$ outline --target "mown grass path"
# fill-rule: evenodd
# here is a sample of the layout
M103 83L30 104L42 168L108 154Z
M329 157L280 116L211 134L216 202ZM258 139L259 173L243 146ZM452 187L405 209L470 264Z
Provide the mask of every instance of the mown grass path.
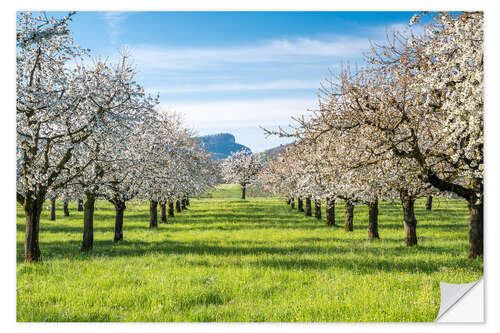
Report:
M82 236L82 215L70 204L71 216L64 218L59 208L56 221L48 221L48 211L43 212L40 238L43 260L42 264L23 264L24 215L18 206L17 236L17 321L337 321L433 321L438 313L440 300L439 282L462 283L475 281L482 276L483 260L467 260L467 208L462 200L437 199L431 212L425 211L423 200L416 203L419 246L411 248L405 247L400 204L394 203L380 203L380 240L372 241L367 240L367 209L363 206L355 206L354 233L346 233L343 228L343 210L341 204L336 207L337 226L326 228L325 223L292 210L280 199L254 198L243 201L235 198L222 198L219 193L215 198L198 200L192 199L189 208L155 230L148 230L148 207L146 203L129 203L125 214L124 241L117 244L112 243L114 218L112 206L103 201L98 202L95 219L95 240L93 252L86 254L78 252Z

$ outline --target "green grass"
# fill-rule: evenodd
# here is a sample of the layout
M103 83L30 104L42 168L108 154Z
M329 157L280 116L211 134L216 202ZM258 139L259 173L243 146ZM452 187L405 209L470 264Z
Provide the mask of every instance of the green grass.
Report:
M244 201L233 197L239 190L239 186L226 186L211 199L192 200L188 209L155 230L148 230L148 204L138 202L129 203L125 214L124 242L113 244L114 211L108 203L99 201L95 214L95 239L93 252L85 254L78 252L82 236L82 213L77 212L75 204L70 205L72 216L64 218L60 202L56 221L48 221L48 210L44 210L40 230L40 245L44 261L39 264L23 264L24 215L18 205L17 234L17 321L278 321L293 322L316 321L433 321L438 314L440 299L439 282L464 283L475 281L482 276L483 259L467 260L468 239L467 210L463 200L435 199L433 211L427 212L421 199L416 203L419 243L417 247L408 248L404 245L401 206L397 203L383 202L380 206L380 240L372 241L367 240L367 209L363 206L355 206L354 233L346 233L343 228L343 209L341 205L336 206L336 227L325 227L325 223L292 210L281 199L253 198ZM223 198L224 192L232 198Z
M230 184L223 184L216 186L215 191L212 191L208 192L204 195L201 197L208 198L237 198L237 199L241 198L241 187L240 185Z

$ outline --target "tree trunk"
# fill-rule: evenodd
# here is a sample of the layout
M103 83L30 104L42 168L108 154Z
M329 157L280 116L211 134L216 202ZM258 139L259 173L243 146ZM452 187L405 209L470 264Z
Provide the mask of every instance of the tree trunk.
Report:
M295 201L293 197L292 196L291 201L290 205L291 203L291 208L294 209L295 207Z
M186 206L189 206L190 204L190 202L189 197L186 197Z
M173 200L169 200L168 205L168 217L172 217L176 216L174 214L174 204Z
M41 252L39 246L39 229L40 217L43 206L39 200L32 201L31 199L27 199L24 206L26 224L25 233L24 250L24 254L25 262L36 262L41 261Z
M291 204L291 198L287 198L286 200L286 204L289 205Z
M315 216L316 218L321 220L321 200L318 200L316 198L314 203L315 205Z
M327 198L326 201L326 214L327 226L331 226L335 225L335 200L330 198Z
M175 206L176 208L176 212L179 213L181 212L181 207L180 200L176 200Z
M433 197L429 195L428 197L427 195L426 204L426 210L431 210L432 208L432 203Z
M312 216L311 201L311 199L310 198L306 198L306 205L305 216Z
M301 197L298 197L298 211L300 212L304 212L303 203L303 201Z
M125 201L117 200L113 202L115 209L115 227L114 242L117 242L123 240L123 224L124 212L126 208Z
M94 194L86 194L86 199L83 206L84 212L84 220L83 237L83 241L81 247L81 251L90 251L93 247L93 222L95 203L95 198L96 198Z
M244 199L242 200L246 199L246 184L242 185L241 186L242 191L241 198L242 199Z
M353 230L353 225L354 209L354 205L353 205L351 200L345 200L345 231L350 232L354 231Z
M63 208L64 216L70 216L68 206L68 201L66 200L64 200L63 204Z
M77 210L79 211L83 211L83 201L84 200L78 199L78 206Z
M160 208L161 216L160 223L167 223L166 208L166 202L161 202L160 204Z
M50 219L51 221L55 221L56 219L56 200L55 198L50 200L51 201L50 212Z
M184 197L181 201L181 208L182 210L186 210L186 200Z
M377 239L381 237L379 237L378 228L378 200L373 201L375 202L371 202L367 204L367 205L369 209L369 218L368 237L371 239Z
M150 221L149 228L156 228L158 227L157 210L158 201L152 200L150 200Z
M468 202L469 212L470 216L469 235L469 258L475 258L483 255L483 223L484 219L483 212L483 202L477 203L477 200L472 199L473 202Z
M407 246L412 246L417 245L417 237L416 230L417 222L415 218L414 211L414 205L415 199L404 190L400 194L402 204L404 217L403 221L405 233L405 240Z

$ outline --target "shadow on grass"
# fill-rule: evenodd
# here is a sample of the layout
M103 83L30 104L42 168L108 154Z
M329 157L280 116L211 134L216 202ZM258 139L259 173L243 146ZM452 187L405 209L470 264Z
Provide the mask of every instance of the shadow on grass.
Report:
M460 247L455 248L434 246L420 246L408 248L399 240L381 240L385 242L395 242L389 247L357 247L353 253L351 245L341 246L326 244L307 244L318 240L324 242L329 240L314 238L299 239L303 244L295 244L290 247L268 246L258 242L236 241L224 246L210 242L194 241L186 243L164 240L157 242L147 242L135 240L115 243L110 240L94 240L94 249L87 253L79 253L80 241L54 241L40 244L44 253L51 254L45 259L70 258L74 260L90 260L96 257L137 257L151 255L198 255L198 259L190 257L185 261L191 265L202 265L214 267L221 266L241 266L250 265L290 270L301 269L319 269L323 270L335 267L353 271L354 273L393 272L423 272L430 273L439 271L444 266L452 264L461 267L469 267L474 270L480 271L480 264L466 259L463 255L454 258L439 256L453 252L463 254ZM335 242L350 243L355 246L360 240L334 239ZM222 257L214 263L206 260L205 255ZM260 257L264 258L242 262L241 256ZM18 262L22 262L22 244L18 244ZM393 260L397 258L416 254L420 255L407 260ZM304 255L318 255L318 259L303 258ZM231 258L229 263L222 258ZM278 256L270 259L269 256Z
M466 248L459 244L442 246L422 245L410 248L405 246L403 237L384 237L383 231L395 229L403 231L401 209L391 204L383 204L384 213L380 217L379 227L382 239L372 241L356 238L345 238L342 207L336 207L336 226L325 227L325 219L318 220L313 217L305 217L303 213L286 206L277 207L275 202L255 202L243 200L220 201L222 212L191 206L185 211L168 220L168 225L160 224L159 229L150 232L182 233L188 231L204 231L219 230L226 231L252 229L280 229L285 232L291 230L318 231L325 230L324 237L305 237L287 241L286 245L281 244L278 239L263 241L241 240L225 240L224 246L216 241L194 240L183 242L165 240L148 242L134 239L128 241L126 233L136 231L148 231L149 214L146 210L139 212L135 209L125 213L124 226L124 241L115 244L112 240L94 240L94 249L88 253L79 253L81 240L76 240L41 242L40 246L47 261L59 258L70 258L76 260L90 260L96 257L135 257L153 255L191 255L200 256L184 258L187 265L224 266L251 265L289 270L302 269L327 269L338 267L358 273L389 272L435 272L449 264L480 271L480 263L466 260ZM81 235L83 227L82 212L66 217L60 217L54 222L43 220L41 232L46 233L71 233ZM418 230L440 231L466 229L465 224L443 223L431 223L427 222ZM367 217L365 208L356 206L354 228L358 230L367 230ZM95 221L113 218L113 210L104 209L95 213ZM438 219L442 211L429 212L422 209L417 211L417 220L420 213L427 220L431 218ZM113 224L108 222L106 226L98 225L94 227L94 232L113 232ZM17 242L17 262L23 262L23 243ZM221 257L215 263L204 256ZM17 224L17 231L24 232L24 225ZM274 242L277 246L269 246L269 242ZM237 258L247 256L243 262ZM303 258L310 255L314 258ZM383 247L377 246L381 242Z

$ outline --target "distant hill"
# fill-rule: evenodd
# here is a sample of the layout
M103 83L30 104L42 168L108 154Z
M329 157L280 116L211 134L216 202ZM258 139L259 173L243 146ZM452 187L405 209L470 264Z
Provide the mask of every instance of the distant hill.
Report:
M285 151L286 148L293 145L295 143L290 143L282 145L272 148L268 149L261 153L266 161L273 159L279 154Z
M247 147L243 145L236 143L234 135L227 133L221 133L217 134L209 135L198 137L201 145L210 153L212 153L212 157L215 159L222 159L227 157L231 155L231 153L240 151L245 150L251 153L251 150Z

